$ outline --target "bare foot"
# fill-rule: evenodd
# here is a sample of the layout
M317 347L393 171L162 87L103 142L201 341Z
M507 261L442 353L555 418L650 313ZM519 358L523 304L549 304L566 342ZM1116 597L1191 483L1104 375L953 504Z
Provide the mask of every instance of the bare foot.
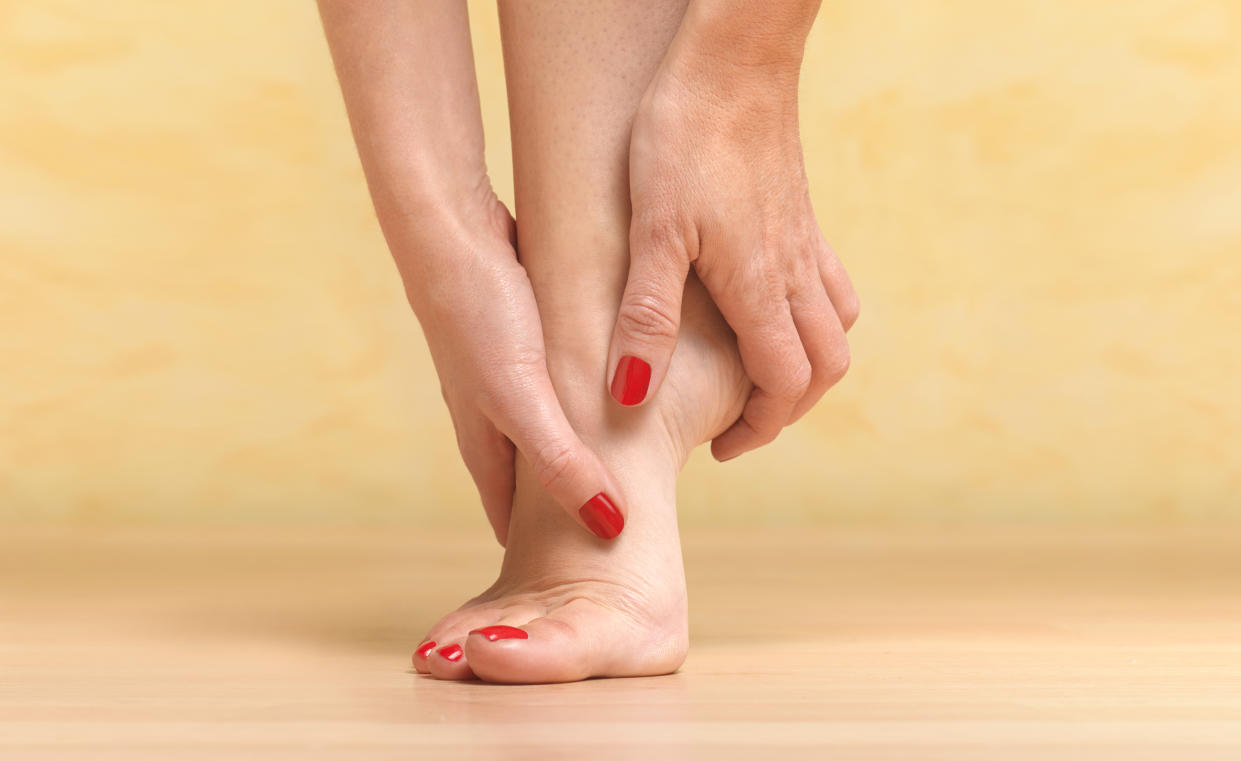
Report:
M735 338L695 279L687 288L681 335L666 381L657 397L640 408L622 408L607 397L605 351L619 295L615 278L584 276L595 284L564 277L536 282L553 380L572 423L620 480L631 510L623 533L612 542L592 538L575 525L535 481L524 461L520 464L507 548L499 578L491 587L433 626L413 657L415 669L442 679L480 678L487 681L518 683L573 681L593 677L656 675L674 672L684 660L688 644L687 600L675 511L675 480L691 449L722 431L737 418L749 390L736 350Z
M711 438L737 419L750 388L738 358L736 340L695 278L687 286L680 339L658 396L639 407L622 407L610 397L606 375L608 348L628 270L630 217L628 167L630 127L639 101L665 53L685 10L684 0L614 1L593 4L501 3L499 7L512 130L519 256L531 281L542 322L551 379L570 423L616 477L629 511L622 534L609 542L587 534L552 502L520 457L505 559L493 586L435 624L413 658L416 669L444 679L480 678L492 682L562 682L601 676L657 675L672 672L684 661L688 643L687 603L675 508L675 480L692 447Z

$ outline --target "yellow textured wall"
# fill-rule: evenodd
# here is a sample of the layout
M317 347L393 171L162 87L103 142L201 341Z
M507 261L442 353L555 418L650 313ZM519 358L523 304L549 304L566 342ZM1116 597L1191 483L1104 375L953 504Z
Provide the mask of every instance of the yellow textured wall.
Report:
M803 89L803 128L816 204L826 231L854 274L864 304L851 375L810 417L766 450L721 467L700 452L682 482L685 521L724 516L764 520L981 517L1171 520L1241 516L1241 3L1216 2L874 2L828 2L811 38ZM5 517L414 520L482 524L426 352L372 218L313 5L306 1L172 2L0 1L0 514ZM495 9L473 4L491 167L502 197L512 193Z

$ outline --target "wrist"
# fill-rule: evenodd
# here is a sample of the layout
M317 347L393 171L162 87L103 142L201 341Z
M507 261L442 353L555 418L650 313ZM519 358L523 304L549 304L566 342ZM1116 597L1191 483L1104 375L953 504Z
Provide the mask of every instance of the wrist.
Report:
M478 160L453 160L445 156L404 154L388 154L383 162L364 166L368 188L376 214L387 235L389 226L399 229L402 238L416 237L448 222L467 219L478 214L483 201L493 198L485 167Z
M437 294L453 301L455 284L466 282L493 258L513 259L512 219L486 183L485 187L472 193L454 193L430 198L422 203L379 211L380 225L403 282L408 299L416 312L435 306Z
M755 0L691 0L678 35L683 54L709 57L725 65L796 74L800 69L806 40L819 6L818 0L787 0L777 3L759 2Z

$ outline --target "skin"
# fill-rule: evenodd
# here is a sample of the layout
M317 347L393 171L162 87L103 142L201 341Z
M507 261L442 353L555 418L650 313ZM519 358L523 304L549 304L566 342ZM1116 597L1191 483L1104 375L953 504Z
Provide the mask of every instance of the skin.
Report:
M435 624L413 657L414 668L435 678L527 683L670 673L680 666L688 647L687 604L675 512L676 477L693 447L733 428L757 394L741 363L745 351L701 280L697 256L676 272L675 333L660 371L661 394L636 407L620 407L607 395L618 354L605 355L634 276L633 231L651 215L634 193L701 170L691 162L667 171L663 141L685 143L683 131L704 126L661 110L664 76L692 17L681 0L576 0L572 2L500 2L513 137L518 228L486 182L474 76L460 77L469 55L465 12L457 3L322 0L324 20L381 223L436 362L464 455L507 551L495 584ZM779 196L769 165L746 158L757 144L730 138L730 123L722 110L704 158L747 182L768 178L760 199ZM606 543L581 530L575 506L601 479L628 514L625 532ZM573 443L573 451L591 453L589 488L566 491L539 453L548 440ZM497 625L518 627L525 636L490 639L476 629ZM554 433L531 440L525 430L546 428Z
M783 427L803 415L846 373L850 355L845 333L858 317L859 301L843 266L822 235L810 201L798 127L797 88L805 40L819 5L815 2L757 3L734 0L697 0L691 3L677 34L641 100L633 126L629 157L632 222L629 233L631 265L609 352L609 377L613 377L621 357L636 357L652 366L647 400L655 395L663 380L678 336L681 298L687 273L694 270L738 337L742 361L755 387L738 420L711 443L714 456L723 461L772 441Z
M733 335L701 286L692 277L683 303L681 335L660 398L640 407L624 408L612 403L604 382L607 370L604 351L614 323L628 265L628 193L626 185L629 127L643 91L677 27L682 6L662 0L579 0L556 2L501 2L500 8L513 138L520 250L542 314L550 376L570 421L622 483L631 514L624 534L604 544L575 529L520 460L509 540L498 579L488 589L430 627L423 639L437 644L412 660L416 669L438 679L482 679L493 682L561 682L593 677L665 674L679 667L688 649L688 611L676 516L676 477L691 449L724 429L739 413L750 387L742 371ZM491 641L474 630L498 624L518 627L529 636ZM443 648L462 647L461 656L450 661Z
M595 495L604 492L623 515L628 511L616 479L568 422L549 377L539 311L527 273L517 260L515 221L494 194L484 164L482 124L465 5L461 0L320 0L320 12L378 218L433 357L463 459L477 485L486 514L500 544L507 542L515 479L515 454L519 450L542 485L580 528L588 530L578 510Z
M802 416L848 369L849 351L845 333L858 317L858 299L843 267L819 230L809 198L797 122L797 85L805 38L817 12L818 0L763 5L742 0L693 0L646 86L631 126L628 185L632 210L629 277L610 342L607 378L614 383L621 357L638 357L652 368L644 403L661 387L677 339L685 278L693 268L740 339L741 356L755 389L736 422L713 442L716 459L726 460L775 439L782 427ZM579 508L595 494L605 493L623 516L629 512L615 479L569 426L547 376L537 307L515 252L515 221L493 194L483 161L483 139L465 8L462 0L365 0L320 0L321 13L378 216L431 349L461 450L498 541L506 543L517 450L532 463L543 484L580 526Z

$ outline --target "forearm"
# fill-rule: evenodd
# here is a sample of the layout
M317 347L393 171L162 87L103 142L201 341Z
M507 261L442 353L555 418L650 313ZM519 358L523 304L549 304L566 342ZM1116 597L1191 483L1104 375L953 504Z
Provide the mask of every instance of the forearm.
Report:
M319 0L320 12L372 198L389 244L398 260L417 255L417 241L430 228L462 219L479 200L480 188L486 184L480 111L465 0Z

